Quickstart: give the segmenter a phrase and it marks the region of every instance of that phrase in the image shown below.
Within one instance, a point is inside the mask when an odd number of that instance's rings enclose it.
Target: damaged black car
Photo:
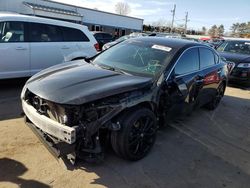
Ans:
[[[154,144],[158,127],[164,125],[177,116],[189,113],[194,109],[204,106],[210,110],[216,109],[226,89],[228,69],[226,63],[222,60],[214,49],[198,43],[178,39],[156,38],[145,37],[143,38],[129,39],[103,52],[92,58],[65,63],[47,69],[30,78],[24,86],[21,96],[23,110],[25,114],[25,120],[27,124],[53,154],[57,157],[74,162],[78,159],[90,161],[103,158],[105,144],[110,143],[116,154],[125,159],[134,161],[141,159],[147,155]]]

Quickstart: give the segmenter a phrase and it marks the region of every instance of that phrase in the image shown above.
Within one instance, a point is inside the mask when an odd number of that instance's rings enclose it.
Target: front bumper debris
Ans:
[[[60,140],[69,144],[73,144],[76,140],[76,128],[63,125],[45,116],[46,115],[39,114],[35,108],[24,101],[22,99],[22,104],[24,112],[28,118],[36,127],[40,129],[44,132]]]
[[[75,164],[76,161],[75,144],[68,144],[64,142],[60,142],[54,139],[45,133],[40,129],[35,126],[28,118],[27,116],[24,116],[24,120],[26,124],[33,132],[39,139],[47,149],[57,160],[61,158],[65,163],[69,161],[68,160],[73,164]]]

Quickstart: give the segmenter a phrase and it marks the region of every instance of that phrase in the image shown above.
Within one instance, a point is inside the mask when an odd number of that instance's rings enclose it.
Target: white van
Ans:
[[[48,19],[11,13],[0,13],[0,79],[23,77],[27,77],[33,75],[41,70],[59,63],[93,56],[97,53],[96,49],[98,46],[97,41],[89,31],[87,27],[82,25],[50,19]]]

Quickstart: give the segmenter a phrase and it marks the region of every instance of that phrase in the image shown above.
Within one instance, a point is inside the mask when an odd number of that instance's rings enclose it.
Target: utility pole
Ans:
[[[174,20],[175,16],[176,6],[176,4],[174,4],[174,8],[175,9],[171,10],[172,14],[172,20],[171,29],[171,33],[173,33]]]
[[[185,27],[184,34],[186,34],[187,30],[187,22],[191,20],[188,19],[188,12],[186,12],[185,21]]]

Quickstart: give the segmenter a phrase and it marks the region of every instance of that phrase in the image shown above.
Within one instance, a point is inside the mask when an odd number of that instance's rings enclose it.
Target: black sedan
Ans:
[[[229,79],[230,82],[238,83],[239,84],[245,84],[250,85],[250,40],[228,40],[230,41],[226,41],[220,45],[217,49],[220,55],[230,62],[234,62],[235,64],[234,68],[230,74]]]
[[[204,106],[210,110],[215,109],[223,96],[226,87],[228,70],[225,62],[220,59],[216,51],[205,45],[188,41],[154,37],[145,37],[126,40],[90,59],[76,61],[55,66],[41,72],[29,79],[23,89],[21,97],[26,123],[44,143],[50,151],[58,157],[69,158],[74,161],[78,158],[90,161],[94,159],[100,159],[103,155],[103,145],[110,142],[114,151],[123,158],[129,160],[139,160],[148,154],[155,141],[158,127],[165,125],[177,116],[187,114],[195,108]]]

